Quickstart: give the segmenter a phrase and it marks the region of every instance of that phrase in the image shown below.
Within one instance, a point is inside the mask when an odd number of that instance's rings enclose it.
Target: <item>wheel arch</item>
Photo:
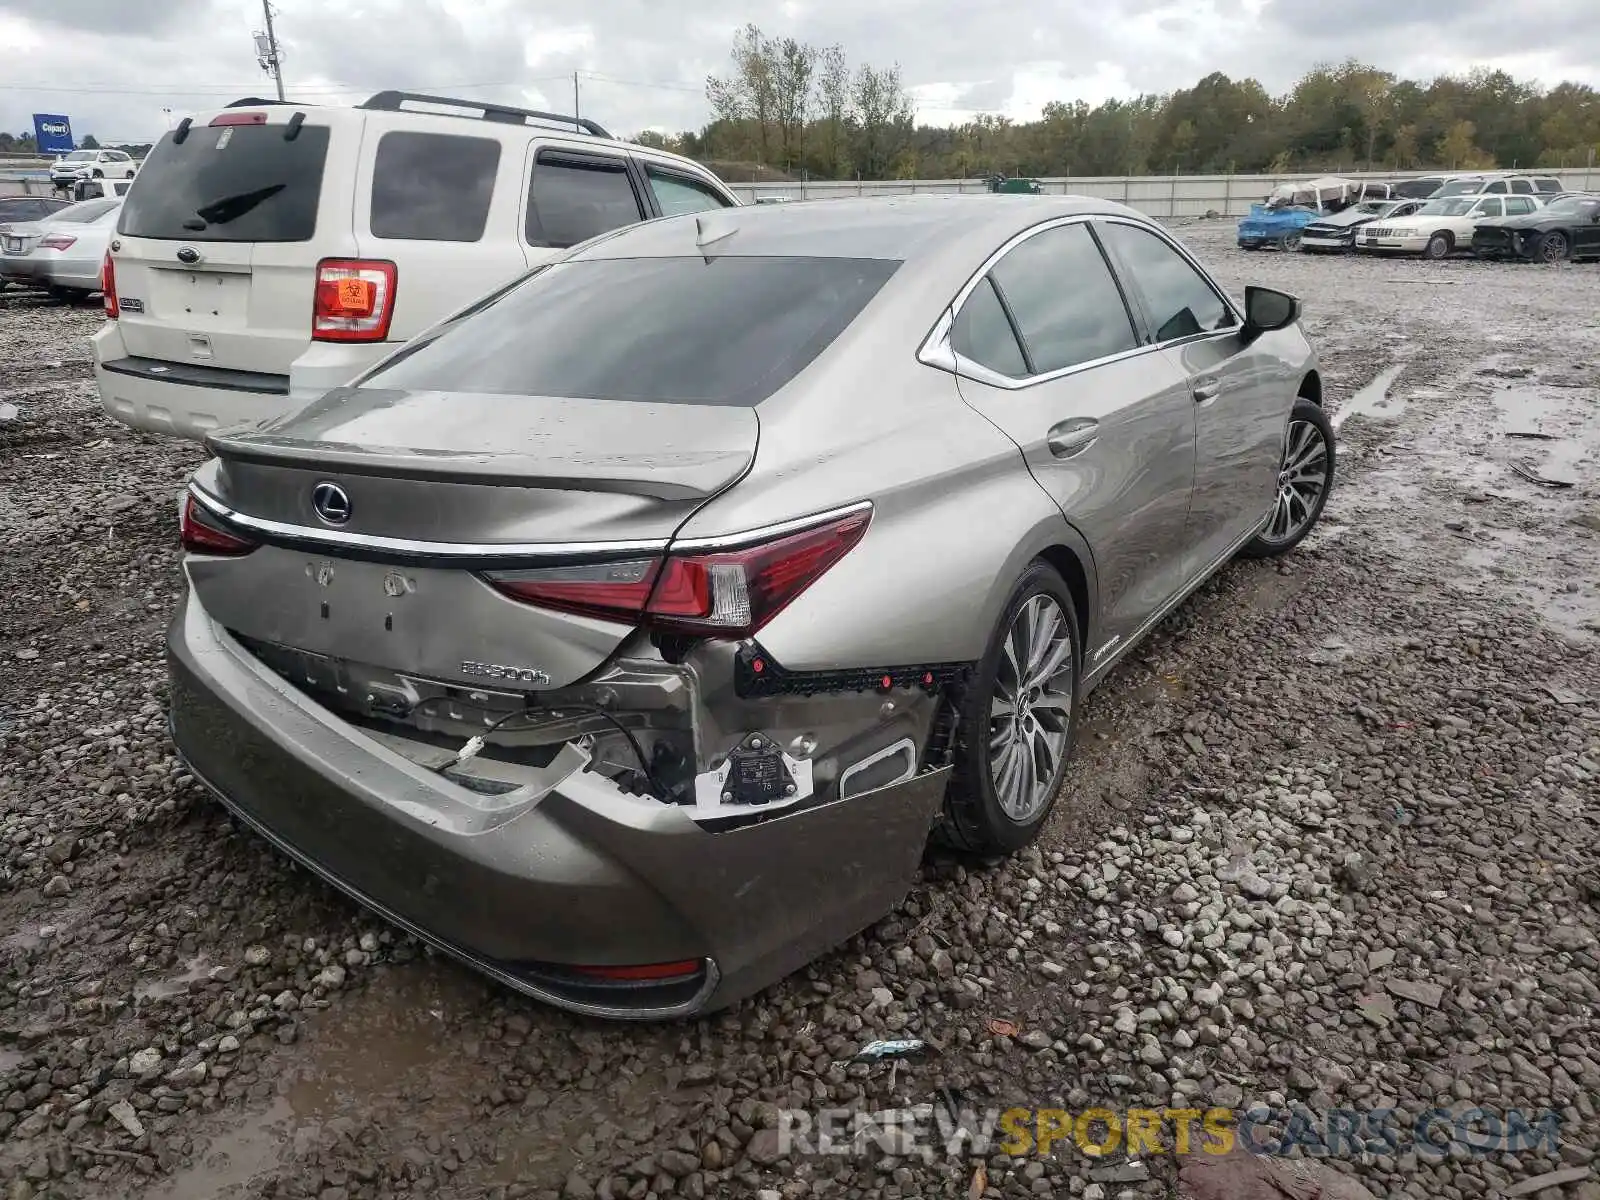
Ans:
[[[1090,645],[1092,626],[1090,603],[1090,576],[1078,551],[1060,540],[1041,549],[1037,556],[1058,573],[1065,582],[1074,606],[1084,650]]]
[[[1300,384],[1297,393],[1298,397],[1306,399],[1319,406],[1323,407],[1323,384],[1320,374],[1316,369],[1312,369],[1305,375]]]

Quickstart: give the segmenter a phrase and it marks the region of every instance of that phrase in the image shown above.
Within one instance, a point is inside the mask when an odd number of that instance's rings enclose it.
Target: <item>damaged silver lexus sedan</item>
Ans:
[[[1174,239],[1127,207],[1075,197],[924,197],[746,208],[657,220],[593,240],[423,334],[357,380],[292,415],[214,435],[181,506],[189,595],[169,634],[173,737],[187,762],[245,824],[378,913],[518,990],[573,1011],[664,1018],[722,1007],[778,979],[885,914],[909,887],[930,834],[961,851],[1004,855],[1034,840],[1055,804],[1083,696],[1165,614],[1234,554],[1282,554],[1316,523],[1333,480],[1334,449],[1314,360],[1291,296],[1254,288],[1237,307]]]

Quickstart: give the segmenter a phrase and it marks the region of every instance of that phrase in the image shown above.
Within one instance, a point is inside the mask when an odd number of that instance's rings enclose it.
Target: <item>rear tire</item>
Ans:
[[[1299,396],[1292,409],[1279,468],[1277,492],[1272,512],[1259,534],[1240,553],[1245,558],[1268,558],[1284,555],[1300,543],[1313,530],[1323,512],[1334,482],[1336,453],[1333,429],[1321,405]]]
[[[934,840],[959,852],[983,856],[1012,853],[1034,841],[1053,809],[1076,737],[1082,640],[1072,596],[1058,573],[1044,562],[1034,561],[1016,583],[967,690],[957,720],[953,773]]]
[[[1571,247],[1565,235],[1557,230],[1543,235],[1537,250],[1538,256],[1541,261],[1549,263],[1557,263],[1567,261],[1571,256]]]

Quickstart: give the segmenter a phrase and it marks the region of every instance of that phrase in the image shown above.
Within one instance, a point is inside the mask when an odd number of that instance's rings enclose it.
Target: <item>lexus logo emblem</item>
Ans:
[[[176,256],[179,261],[186,264],[194,264],[200,261],[201,256],[198,250],[190,246],[183,246],[177,250]]]
[[[325,481],[317,484],[312,491],[312,504],[319,518],[328,524],[341,525],[347,522],[351,516],[352,506],[348,495],[343,488],[334,483]]]

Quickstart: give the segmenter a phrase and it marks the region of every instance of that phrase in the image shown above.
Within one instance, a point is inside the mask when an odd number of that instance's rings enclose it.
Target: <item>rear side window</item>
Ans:
[[[476,242],[483,236],[493,195],[501,148],[498,140],[442,134],[393,131],[382,135],[375,156],[372,187],[370,226],[373,236],[384,239],[459,242]]]
[[[1495,181],[1488,184],[1483,190],[1486,194],[1506,194],[1509,189],[1506,181]]]
[[[985,277],[972,292],[957,315],[951,334],[951,346],[958,355],[990,370],[1011,378],[1019,378],[1028,374],[1027,365],[1011,324],[989,278]]]
[[[532,175],[525,236],[531,245],[558,248],[569,247],[595,236],[642,220],[644,215],[625,162],[619,158],[540,151]]]
[[[1510,182],[1511,189],[1513,193],[1525,195],[1532,194],[1534,190],[1531,181],[1524,179],[1517,179]]]
[[[679,215],[726,207],[728,203],[707,185],[683,175],[661,172],[653,168],[646,168],[651,189],[662,214],[666,216]]]
[[[118,232],[126,236],[164,240],[236,242],[302,242],[314,237],[329,140],[328,127],[303,124],[293,140],[285,140],[285,124],[192,127],[181,144],[169,132],[153,149],[139,172],[139,187],[129,192]]]
[[[558,263],[534,274],[495,302],[409,347],[359,384],[363,387],[748,407],[758,404],[802,371],[854,321],[900,264],[892,260],[790,257],[750,258],[723,255],[708,261],[701,257],[588,260]]]
[[[990,274],[1015,320],[1035,372],[1043,374],[1133,349],[1138,344],[1126,305],[1099,248],[1085,223],[1052,228],[1029,238],[1004,256]]]
[[[1553,178],[1537,178],[1535,184],[1538,192],[1543,193],[1555,193],[1562,190],[1560,182]]]

